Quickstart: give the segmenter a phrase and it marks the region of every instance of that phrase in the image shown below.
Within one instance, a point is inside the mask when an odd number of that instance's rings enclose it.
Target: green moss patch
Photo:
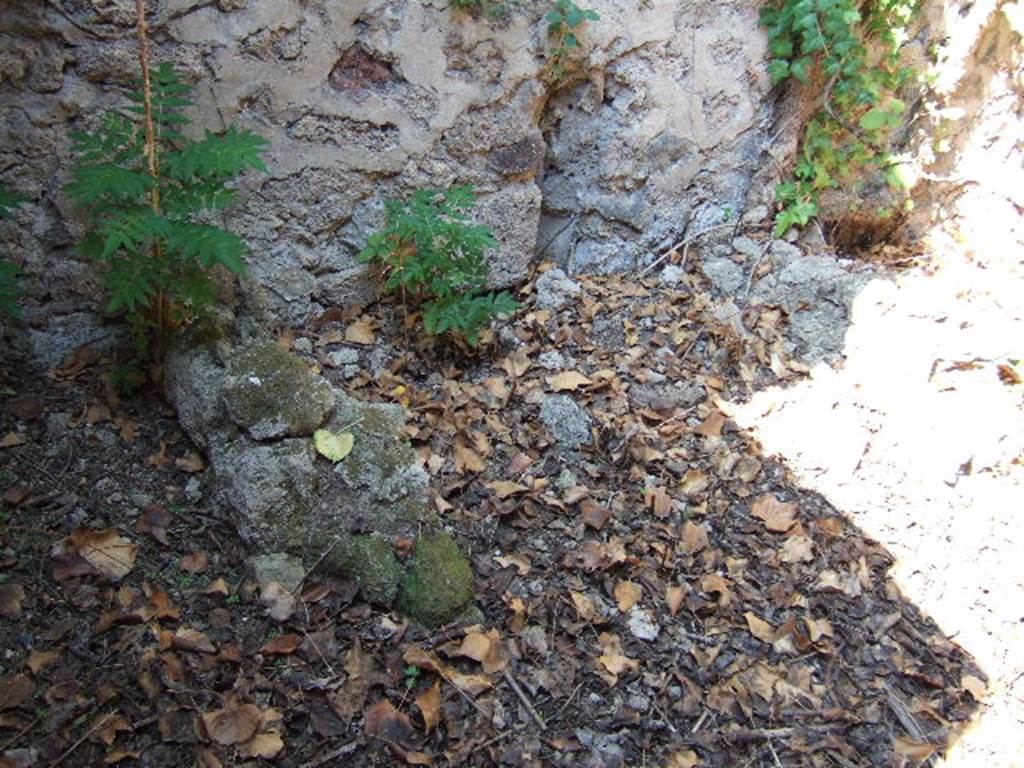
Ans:
[[[400,611],[427,627],[435,627],[452,620],[472,601],[475,595],[475,579],[468,560],[453,539],[444,533],[421,538],[417,543],[414,558],[408,573],[403,582],[396,607]]]

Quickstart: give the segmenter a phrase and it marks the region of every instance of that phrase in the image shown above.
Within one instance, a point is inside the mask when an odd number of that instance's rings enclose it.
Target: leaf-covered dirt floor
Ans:
[[[0,546],[0,766],[332,766],[435,765],[500,766],[897,766],[926,764],[953,742],[976,708],[985,684],[969,657],[901,595],[887,574],[892,558],[819,496],[797,487],[784,468],[723,417],[716,404],[804,374],[781,354],[782,315],[768,310],[732,318],[704,299],[700,287],[595,277],[561,310],[538,309],[529,286],[522,293],[523,309],[480,358],[420,348],[394,305],[381,304],[280,338],[360,398],[402,402],[410,411],[409,436],[433,477],[436,507],[471,556],[479,586],[478,610],[465,621],[430,632],[361,600],[354,585],[311,572],[293,593],[269,590],[255,580],[227,515],[210,495],[202,459],[178,429],[172,412],[152,394],[120,401],[109,386],[110,362],[86,347],[59,369],[42,375],[16,363],[5,369],[0,449],[4,521]],[[589,414],[590,439],[575,450],[555,442],[581,416],[573,402]],[[741,319],[755,334],[741,342],[732,326]]]

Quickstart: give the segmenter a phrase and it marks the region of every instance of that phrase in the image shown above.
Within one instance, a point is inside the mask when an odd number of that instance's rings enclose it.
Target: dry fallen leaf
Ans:
[[[583,499],[580,503],[580,510],[582,522],[587,526],[595,530],[599,531],[603,529],[611,518],[613,513],[607,506],[599,504],[591,499]]]
[[[492,674],[502,671],[509,664],[509,654],[499,633],[496,629],[492,629],[486,633],[472,631],[467,633],[455,655],[462,656],[473,659],[481,663],[485,673]]]
[[[227,746],[246,743],[255,736],[262,719],[262,713],[257,705],[249,704],[244,704],[239,706],[231,706],[202,714],[202,722],[210,739],[218,744]]]
[[[129,573],[134,567],[138,546],[129,540],[121,536],[113,529],[98,531],[85,528],[78,528],[69,535],[68,540],[73,550],[99,574],[113,581],[119,580]]]
[[[428,735],[439,725],[442,700],[440,686],[437,682],[434,685],[416,698],[415,703],[417,707],[420,711],[424,720],[425,727],[425,731]]]
[[[556,392],[569,391],[575,391],[581,387],[592,384],[591,380],[585,376],[575,371],[565,371],[554,376],[546,378],[546,382],[551,389]]]
[[[693,523],[692,521],[687,521],[683,526],[681,546],[684,552],[691,555],[701,551],[708,546],[709,540],[706,525]]]
[[[284,745],[282,738],[277,732],[262,732],[254,735],[252,739],[243,745],[240,750],[241,755],[245,757],[259,757],[267,759],[272,759],[283,749]]]
[[[694,431],[698,434],[710,438],[720,437],[725,423],[725,417],[720,411],[713,411]]]
[[[773,494],[765,494],[758,497],[751,506],[751,515],[762,520],[768,529],[775,532],[784,532],[792,528],[795,523],[796,504],[779,501]]]
[[[443,662],[433,653],[413,647],[404,652],[403,658],[406,664],[413,665],[438,674],[448,682],[465,693],[474,697],[491,688],[493,684],[489,677],[482,675],[464,674]]]
[[[687,749],[671,754],[664,768],[697,768],[700,764],[699,756],[692,750]]]
[[[54,664],[62,659],[62,653],[58,651],[45,651],[34,649],[31,652],[27,661],[27,666],[33,674],[38,674],[41,670]]]
[[[772,625],[755,614],[748,611],[743,614],[746,619],[749,631],[755,637],[763,642],[770,644],[774,642],[775,638],[775,629]]]
[[[187,473],[193,474],[201,472],[205,469],[205,463],[202,457],[196,451],[191,451],[174,460],[175,467]]]
[[[26,594],[23,587],[18,584],[0,584],[0,617],[8,619],[16,619],[21,616],[22,608],[22,602],[24,601]]]
[[[499,480],[490,483],[486,483],[485,486],[495,493],[498,498],[503,500],[511,496],[530,491],[529,487],[510,481]]]
[[[201,573],[206,570],[208,563],[208,555],[204,552],[195,552],[182,557],[180,564],[181,570],[191,574]]]
[[[400,745],[407,741],[413,730],[412,724],[407,715],[399,711],[386,698],[368,708],[364,714],[364,731],[368,736],[381,738],[388,742]]]
[[[614,594],[619,610],[626,613],[639,603],[643,596],[643,590],[640,585],[628,580],[624,580],[618,582],[614,590]]]
[[[25,435],[17,432],[9,432],[2,438],[0,438],[0,449],[15,447],[27,443],[27,439]]]
[[[205,653],[216,653],[217,650],[213,643],[207,635],[199,631],[185,627],[181,627],[175,631],[171,639],[172,646],[177,649],[182,650]]]
[[[162,505],[152,504],[146,507],[136,522],[135,528],[136,532],[147,534],[165,546],[170,546],[166,530],[173,520],[173,514]]]
[[[457,471],[461,473],[468,472],[480,473],[486,471],[487,465],[479,455],[471,448],[467,446],[461,436],[456,439],[454,453],[455,463]]]
[[[599,625],[606,623],[607,619],[597,607],[592,599],[588,596],[580,592],[572,591],[570,595],[578,616],[581,620],[586,621],[592,624]]]
[[[688,592],[688,588],[684,586],[671,586],[666,588],[666,601],[668,605],[671,616],[676,616],[683,604],[686,596]]]
[[[289,591],[276,581],[265,581],[261,585],[260,601],[267,606],[267,614],[276,621],[283,622],[290,618],[294,611],[296,599]]]
[[[289,655],[293,653],[301,646],[303,639],[300,635],[290,633],[280,635],[271,639],[263,645],[261,651],[266,654],[271,655]]]
[[[779,558],[783,563],[790,563],[807,562],[814,559],[813,550],[813,541],[809,536],[803,535],[788,537],[783,546]]]
[[[370,322],[363,320],[359,320],[348,326],[345,333],[345,341],[356,344],[368,346],[376,343],[376,335],[373,327]]]

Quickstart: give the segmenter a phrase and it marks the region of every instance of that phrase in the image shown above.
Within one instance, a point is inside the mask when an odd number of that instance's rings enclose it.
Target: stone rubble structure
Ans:
[[[297,554],[309,567],[322,562],[327,569],[353,578],[369,601],[389,606],[397,601],[404,612],[430,625],[448,621],[469,604],[474,594],[473,574],[456,544],[441,531],[428,497],[429,478],[412,447],[404,440],[405,412],[399,405],[365,403],[351,398],[311,371],[302,359],[270,340],[233,341],[229,335],[198,328],[178,339],[167,360],[167,394],[187,434],[207,454],[221,500],[234,512],[234,522],[241,535],[260,552]],[[317,454],[312,438],[317,429],[354,434],[352,453],[336,464]],[[392,546],[400,539],[417,542],[412,567],[402,568]]]

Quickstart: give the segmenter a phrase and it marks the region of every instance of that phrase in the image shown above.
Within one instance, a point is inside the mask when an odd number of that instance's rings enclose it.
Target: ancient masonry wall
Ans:
[[[536,258],[556,261],[571,271],[629,271],[687,227],[712,224],[742,210],[751,178],[764,163],[772,113],[764,69],[765,39],[757,20],[758,0],[589,0],[603,18],[587,26],[588,71],[568,85],[553,86],[543,78],[546,1],[521,2],[509,19],[500,23],[450,10],[442,0],[150,0],[156,56],[175,62],[198,87],[195,128],[248,127],[270,138],[269,175],[248,180],[246,202],[227,218],[252,243],[251,270],[241,289],[243,311],[284,324],[299,325],[332,308],[364,300],[371,289],[355,256],[382,215],[382,201],[424,185],[471,184],[481,193],[480,217],[493,227],[502,245],[493,262],[494,282],[508,286],[523,278]],[[77,344],[109,338],[101,316],[102,290],[94,268],[73,253],[84,223],[60,190],[71,164],[69,132],[93,125],[103,109],[123,103],[121,95],[137,72],[133,0],[23,0],[0,11],[0,181],[34,200],[3,233],[8,251],[25,264],[29,336],[42,365],[52,364]]]

